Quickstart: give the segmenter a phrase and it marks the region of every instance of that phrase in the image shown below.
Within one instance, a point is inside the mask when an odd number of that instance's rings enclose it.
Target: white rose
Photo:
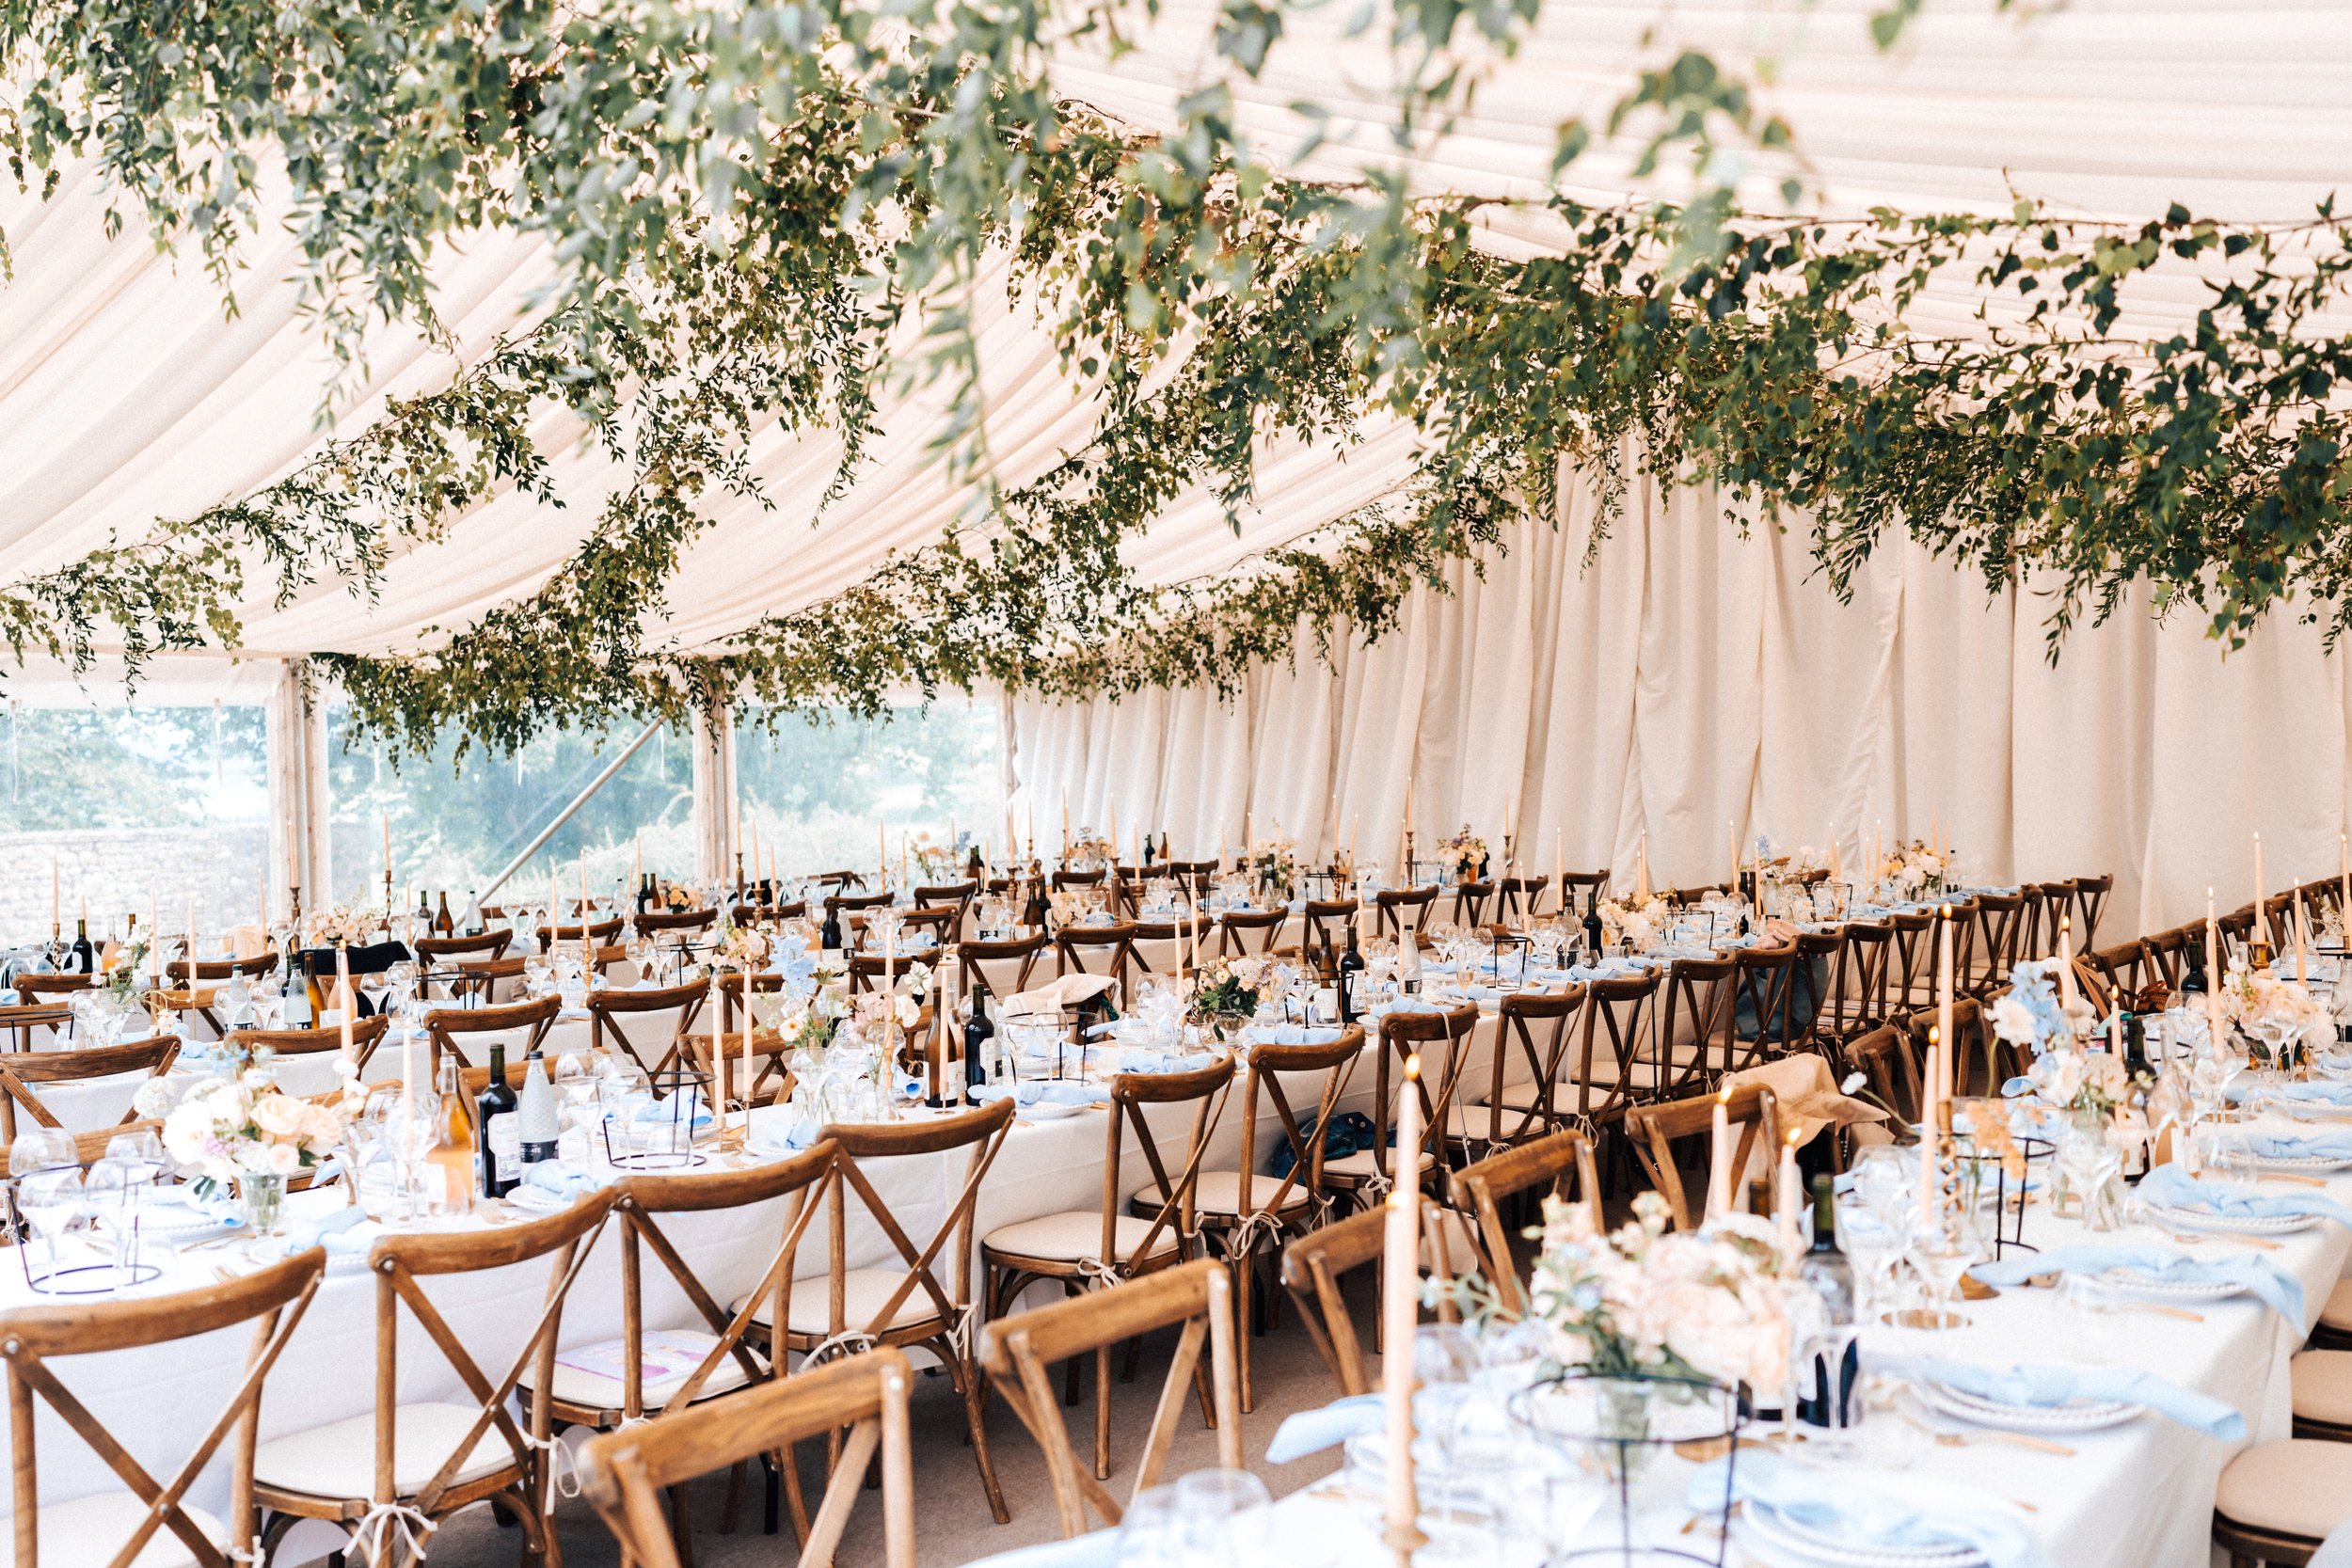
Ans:
[[[276,1143],[265,1146],[264,1161],[268,1172],[283,1177],[291,1177],[301,1168],[300,1150],[293,1144]]]

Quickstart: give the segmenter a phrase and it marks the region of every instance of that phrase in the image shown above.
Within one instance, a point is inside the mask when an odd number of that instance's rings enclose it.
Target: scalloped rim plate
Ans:
[[[2257,1170],[2296,1173],[2334,1173],[2352,1168],[2352,1158],[2318,1155],[2270,1156],[2261,1155],[2249,1155]]]
[[[1984,1426],[2022,1432],[2086,1432],[2118,1425],[2139,1417],[2145,1407],[2136,1402],[2118,1401],[2081,1401],[2059,1406],[2015,1405],[1994,1401],[1930,1381],[1918,1385],[1931,1405],[1946,1415]]]
[[[2155,1299],[2188,1301],[2217,1301],[2246,1293],[2247,1287],[2237,1282],[2225,1280],[2167,1280],[2125,1266],[2107,1270],[2094,1276],[2101,1283],[2122,1291]]]
[[[2217,1233],[2270,1236],[2296,1233],[2317,1226],[2323,1216],[2312,1214],[2267,1216],[2227,1216],[2201,1210],[2165,1207],[2151,1203],[2146,1208],[2161,1224],[2182,1229]]]
[[[1752,1532],[1762,1544],[1836,1568],[1981,1568],[1987,1560],[1976,1547],[1957,1544],[1948,1547],[1916,1547],[1856,1546],[1846,1541],[1823,1535],[1791,1520],[1767,1505],[1746,1499],[1734,1525],[1735,1531]]]

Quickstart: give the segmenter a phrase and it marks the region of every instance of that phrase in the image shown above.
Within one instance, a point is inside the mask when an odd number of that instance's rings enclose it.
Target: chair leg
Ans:
[[[671,1516],[673,1535],[677,1550],[680,1568],[692,1568],[691,1501],[687,1489],[683,1484],[666,1488]]]
[[[1106,1481],[1110,1477],[1109,1436],[1109,1346],[1105,1343],[1095,1350],[1096,1373],[1095,1429],[1095,1474],[1097,1480]],[[1073,1357],[1073,1365],[1080,1358]]]
[[[1254,1244],[1241,1250],[1232,1260],[1235,1299],[1240,1317],[1235,1343],[1238,1362],[1240,1408],[1245,1414],[1254,1410],[1251,1345],[1255,1314],[1253,1307],[1257,1272],[1254,1266],[1256,1252]]]
[[[955,1358],[951,1346],[946,1363],[964,1402],[969,1438],[975,1452],[993,1520],[1000,1525],[1010,1522],[986,1437],[985,1416],[989,1386],[986,1379],[977,1367]]]
[[[739,1518],[745,1497],[746,1483],[746,1464],[739,1461],[729,1468],[729,1481],[719,1528],[721,1534],[733,1534]]]

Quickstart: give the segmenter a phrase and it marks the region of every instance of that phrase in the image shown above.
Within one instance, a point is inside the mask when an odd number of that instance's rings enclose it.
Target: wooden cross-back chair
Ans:
[[[1839,957],[1838,972],[1830,988],[1830,1000],[1836,1006],[1840,1034],[1851,1036],[1884,1023],[1892,1011],[1887,994],[1893,956],[1893,928],[1876,922],[1851,922],[1843,929],[1846,941]]]
[[[795,1249],[817,1212],[810,1191],[829,1174],[838,1150],[821,1140],[799,1155],[745,1168],[678,1173],[631,1172],[613,1185],[611,1207],[619,1226],[621,1333],[612,1338],[559,1351],[544,1386],[527,1366],[516,1386],[526,1400],[546,1386],[551,1430],[575,1427],[607,1433],[658,1415],[672,1415],[778,1377],[772,1359],[755,1351],[756,1307],[788,1287]],[[730,1307],[723,1306],[663,1227],[669,1217],[746,1210],[770,1202],[781,1206],[772,1249],[760,1240],[726,1256],[730,1271],[739,1265],[742,1251],[764,1250],[765,1263],[755,1289]],[[650,1324],[646,1320],[646,1257],[651,1257],[665,1297],[673,1288],[691,1314],[686,1328]],[[790,1489],[796,1524],[806,1525],[796,1472],[784,1453],[771,1453],[770,1462]],[[670,1495],[673,1526],[682,1541],[691,1531],[687,1500],[682,1487]]]
[[[2024,1072],[2030,1065],[2030,1052],[1999,1040],[1985,1025],[1986,1003],[1974,998],[1956,998],[1953,1008],[1953,1032],[1957,1038],[1951,1058],[1955,1093],[1960,1096],[1998,1095],[2005,1082]],[[1893,1024],[1905,1036],[1913,1121],[1916,1119],[1931,1028],[1937,1024],[1937,1008],[1916,1009]]]
[[[2021,883],[2018,895],[2022,905],[2019,922],[1996,984],[2007,985],[2009,968],[2017,961],[2040,958],[2056,950],[2061,919],[2071,916],[2072,883],[2060,881]]]
[[[13,1563],[33,1567],[47,1541],[50,1560],[124,1565],[166,1560],[209,1568],[231,1568],[231,1553],[244,1558],[254,1536],[253,1461],[260,1402],[266,1377],[303,1317],[324,1276],[326,1253],[315,1247],[246,1275],[162,1296],[19,1308],[0,1314],[0,1358],[6,1366],[13,1449]],[[188,1340],[246,1323],[253,1325],[243,1372],[228,1401],[185,1459],[163,1480],[151,1473],[64,1383],[57,1362]],[[123,1488],[43,1506],[39,1472],[37,1408],[43,1402],[119,1478]],[[230,1446],[230,1497],[226,1518],[215,1518],[187,1504],[186,1495],[224,1443]]]
[[[587,994],[592,1050],[615,1050],[649,1074],[674,1068],[680,1054],[680,1041],[691,1030],[707,996],[707,986],[700,981],[689,981],[677,986],[639,989],[596,988]],[[660,1014],[674,1014],[665,1038],[633,1037],[625,1020],[644,1020]]]
[[[224,982],[242,975],[249,979],[275,973],[280,957],[273,950],[247,958],[197,959],[193,982],[188,978],[189,964],[185,958],[167,960],[161,973],[167,986],[184,994],[175,997],[167,992],[167,1005],[176,1010],[193,1011],[210,1031],[209,1038],[218,1039],[227,1032],[209,1004],[199,1004],[195,991],[203,982]]]
[[[17,1134],[21,1117],[28,1117],[32,1125],[58,1130],[63,1124],[38,1093],[38,1086],[57,1085],[132,1074],[159,1079],[170,1070],[182,1045],[177,1037],[167,1035],[104,1047],[39,1051],[0,1055],[0,1136],[12,1140]],[[129,1096],[118,1124],[127,1124],[138,1118]]]
[[[259,1445],[254,1459],[255,1496],[266,1512],[262,1567],[294,1525],[307,1517],[353,1526],[375,1545],[370,1560],[389,1568],[405,1557],[414,1560],[430,1528],[465,1507],[486,1501],[519,1527],[530,1556],[560,1561],[547,1513],[551,1402],[539,1392],[525,1400],[525,1426],[506,1407],[528,1369],[539,1391],[550,1386],[564,1303],[607,1219],[613,1193],[609,1188],[581,1197],[559,1213],[479,1231],[387,1233],[372,1244],[368,1266],[375,1283],[375,1396],[371,1413],[316,1429],[294,1432]],[[493,1379],[422,1290],[423,1279],[510,1267],[545,1259],[549,1277],[538,1315],[512,1361]],[[401,1401],[399,1350],[404,1310],[467,1391],[465,1402]]]
[[[909,1437],[908,1394],[913,1373],[903,1354],[882,1349],[749,1389],[707,1408],[665,1416],[592,1438],[579,1456],[582,1492],[612,1532],[626,1561],[646,1568],[680,1568],[684,1560],[662,1507],[665,1495],[675,1497],[693,1479],[762,1456],[787,1452],[800,1441],[848,1433],[822,1503],[805,1536],[801,1563],[819,1566],[832,1561],[868,1468],[879,1460],[884,1533],[883,1568],[914,1568],[914,1493]]]
[[[441,1056],[445,1052],[454,1055],[463,1066],[475,1065],[460,1040],[471,1037],[522,1033],[523,1038],[508,1052],[509,1061],[519,1062],[533,1045],[543,1041],[561,1007],[560,997],[553,994],[535,999],[477,1007],[435,1008],[425,1013],[422,1022],[432,1045],[431,1069],[437,1079]]]
[[[1136,964],[1134,948],[1137,928],[1133,923],[1120,922],[1104,926],[1067,926],[1058,930],[1054,938],[1058,974],[1084,974],[1106,975],[1113,980],[1116,994],[1122,1004],[1131,993],[1130,983]]]
[[[1199,1173],[1233,1075],[1232,1059],[1222,1055],[1207,1067],[1175,1073],[1118,1075],[1111,1081],[1099,1210],[1064,1211],[996,1227],[984,1235],[980,1249],[987,1273],[987,1316],[1000,1319],[1029,1284],[1055,1281],[1072,1297],[1167,1269],[1190,1259],[1198,1246],[1195,1203]],[[1158,1199],[1147,1216],[1129,1212],[1129,1193],[1120,1176],[1123,1146],[1131,1135],[1144,1160]],[[1181,1164],[1165,1157],[1145,1107],[1191,1105],[1190,1126]],[[1108,1345],[1106,1338],[1096,1354],[1096,1476],[1109,1476]],[[1069,1370],[1069,1396],[1075,1402],[1081,1366],[1073,1358]]]
[[[19,1053],[34,1051],[34,1035],[38,1030],[49,1037],[60,1037],[69,1031],[72,1021],[72,1008],[68,1006],[35,1003],[0,1006],[0,1035],[14,1034],[13,1049]]]
[[[1963,971],[1960,989],[1979,996],[2007,985],[2010,972],[2026,944],[2038,939],[2038,922],[2031,920],[2028,897],[2023,893],[2016,895],[1981,894],[1977,896],[1976,965]],[[2030,909],[2039,910],[2041,904],[2035,899]]]
[[[2078,944],[2086,949],[2095,944],[2097,929],[2106,900],[2113,891],[2114,878],[2111,873],[2098,876],[2075,878],[2070,884]]]
[[[1694,1229],[1704,1220],[1704,1196],[1711,1171],[1703,1164],[1700,1172],[1701,1205],[1694,1210],[1686,1193],[1674,1147],[1677,1141],[1708,1135],[1714,1108],[1721,1101],[1735,1137],[1727,1188],[1732,1208],[1740,1206],[1741,1183],[1752,1153],[1761,1148],[1767,1170],[1779,1154],[1780,1130],[1776,1101],[1770,1088],[1751,1084],[1730,1087],[1727,1097],[1720,1092],[1633,1108],[1626,1114],[1628,1139],[1645,1177],[1665,1200],[1676,1230]],[[1705,1148],[1706,1158],[1712,1160],[1712,1148]]]
[[[1479,1101],[1457,1108],[1453,1133],[1473,1159],[1491,1149],[1511,1147],[1556,1130],[1580,1112],[1562,1106],[1562,1097],[1574,1091],[1574,1081],[1562,1076],[1574,1066],[1570,1050],[1582,1031],[1580,1022],[1588,993],[1587,985],[1574,984],[1556,993],[1505,992],[1498,1006],[1496,1042],[1489,1058],[1490,1079]],[[1520,1067],[1526,1075],[1515,1082],[1505,1082]]]
[[[1009,1519],[991,1457],[984,1422],[985,1394],[971,1351],[973,1227],[981,1190],[1012,1125],[1015,1102],[1008,1097],[984,1107],[901,1125],[833,1125],[820,1134],[839,1150],[820,1190],[827,1237],[828,1273],[794,1280],[756,1305],[755,1320],[772,1349],[781,1303],[784,1350],[803,1355],[802,1370],[835,1355],[883,1346],[896,1349],[922,1348],[937,1358],[963,1402],[968,1432],[992,1514],[1000,1525]],[[961,1190],[934,1222],[925,1211],[929,1234],[918,1243],[871,1182],[861,1162],[952,1154],[964,1153]],[[894,1254],[879,1264],[851,1267],[850,1240],[851,1224],[879,1231]]]
[[[1402,941],[1420,941],[1440,889],[1433,886],[1406,889],[1383,889],[1375,894],[1376,926],[1379,934]]]
[[[1589,911],[1607,895],[1612,875],[1606,868],[1588,872],[1566,871],[1561,877],[1559,913],[1565,915]]]
[[[2126,1003],[2137,996],[2144,984],[2143,973],[2144,950],[2141,942],[2135,941],[2104,949],[2093,950],[2084,955],[2084,961],[2103,982],[2111,1003],[2120,998]]]
[[[931,961],[940,950],[955,942],[958,911],[953,905],[935,905],[895,911],[900,928],[896,951],[902,961],[911,958]],[[880,956],[882,944],[870,929],[877,915],[870,911],[861,917],[853,917],[848,924],[858,933],[854,945],[861,951]],[[927,948],[914,946],[914,938],[927,935],[931,941]]]
[[[1596,1230],[1601,1227],[1601,1213],[1597,1172],[1590,1141],[1579,1131],[1567,1129],[1487,1156],[1453,1173],[1450,1183],[1454,1210],[1470,1214],[1476,1227],[1476,1266],[1513,1314],[1524,1316],[1528,1304],[1511,1241],[1517,1228],[1506,1225],[1502,1212],[1506,1202],[1523,1208],[1526,1195],[1556,1196],[1566,1202],[1572,1196],[1583,1205]]]
[[[1863,1073],[1870,1094],[1891,1110],[1897,1122],[1917,1123],[1921,1091],[1919,1065],[1912,1049],[1909,1033],[1894,1024],[1884,1024],[1849,1042],[1846,1050],[1850,1069]]]
[[[1098,867],[1084,871],[1057,868],[1051,875],[1051,885],[1054,890],[1081,889],[1096,888],[1104,882],[1106,876],[1104,869]]]
[[[342,1030],[339,1024],[325,1027],[268,1030],[240,1029],[229,1031],[225,1043],[249,1053],[265,1049],[278,1057],[310,1056],[341,1050]],[[356,1068],[362,1075],[389,1031],[390,1020],[381,1013],[353,1022],[352,1036]]]
[[[1347,1276],[1378,1261],[1384,1257],[1387,1210],[1383,1205],[1342,1219],[1290,1241],[1281,1253],[1280,1270],[1283,1286],[1304,1323],[1311,1342],[1338,1380],[1343,1395],[1359,1395],[1372,1390],[1361,1344],[1343,1290]],[[1456,1212],[1422,1196],[1420,1269],[1448,1279],[1473,1263],[1474,1246]],[[1457,1319],[1451,1292],[1440,1292],[1435,1309],[1441,1323]]]
[[[1338,954],[1344,950],[1346,925],[1358,918],[1359,905],[1355,899],[1307,899],[1300,911],[1301,930],[1298,949],[1301,956],[1311,959],[1327,953],[1335,963]],[[1287,911],[1271,911],[1287,917]]]
[[[951,941],[962,936],[967,916],[980,891],[980,880],[967,879],[951,883],[917,886],[912,892],[917,909],[946,907],[953,911],[946,940]]]
[[[747,1087],[743,1083],[744,1035],[740,1029],[726,1033],[716,1049],[724,1060],[715,1060],[713,1037],[706,1032],[680,1036],[680,1063],[707,1077],[707,1098],[715,1109],[723,1101],[739,1106],[777,1104],[789,1099],[794,1083],[789,1065],[793,1048],[792,1037],[769,1028],[755,1028],[751,1035],[752,1083]]]
[[[1497,886],[1491,879],[1452,883],[1446,890],[1452,894],[1451,913],[1449,917],[1455,925],[1467,927],[1484,927],[1489,904],[1496,897]]]
[[[1735,1014],[1731,1037],[1725,1043],[1725,1057],[1734,1071],[1791,1052],[1797,1031],[1792,1019],[1799,948],[1790,943],[1735,950]],[[1742,1010],[1753,1024],[1753,1035],[1740,1035],[1738,1019]]]
[[[1233,1167],[1202,1171],[1196,1183],[1196,1220],[1202,1236],[1216,1241],[1233,1273],[1240,1311],[1239,1377],[1243,1410],[1255,1408],[1250,1347],[1261,1273],[1271,1263],[1285,1237],[1313,1227],[1330,1207],[1323,1179],[1327,1127],[1365,1042],[1362,1026],[1349,1023],[1330,1042],[1252,1045],[1238,1092],[1241,1104],[1240,1157]],[[1290,1163],[1279,1177],[1261,1168],[1262,1106],[1269,1111]],[[1316,1100],[1303,1117],[1294,1105],[1284,1078],[1320,1074]],[[1131,1211],[1146,1214],[1160,1202],[1156,1190],[1148,1187],[1132,1196]]]
[[[583,940],[582,926],[576,922],[569,925],[558,924],[538,928],[536,938],[540,952],[548,953],[566,944],[577,951]],[[609,944],[619,939],[624,924],[622,916],[614,915],[604,920],[589,922],[585,928],[586,940],[597,946]]]
[[[1644,1098],[1665,1099],[1700,1091],[1732,1069],[1738,994],[1738,968],[1732,958],[1677,958],[1665,974],[1657,1014],[1653,1065],[1656,1073]]]
[[[1573,1108],[1560,1105],[1555,1090],[1555,1108],[1563,1123],[1578,1127],[1592,1134],[1621,1117],[1627,1107],[1659,1098],[1677,1071],[1670,1061],[1663,1060],[1653,1040],[1663,978],[1656,972],[1599,979],[1588,982],[1572,1081],[1577,1090]]]
[[[959,944],[957,956],[961,974],[963,995],[984,993],[999,1002],[1027,990],[1039,957],[1046,949],[1049,940],[1041,931],[1024,937],[989,941],[968,941]]]
[[[1173,1325],[1182,1329],[1145,1443],[1130,1498],[1159,1482],[1188,1389],[1196,1384],[1204,1340],[1209,1351],[1208,1387],[1201,1392],[1205,1414],[1216,1430],[1219,1465],[1245,1470],[1235,1375],[1230,1275],[1214,1261],[1202,1259],[1088,1295],[989,1323],[980,1335],[980,1359],[992,1382],[1041,1447],[1049,1471],[1063,1536],[1071,1539],[1086,1531],[1089,1507],[1107,1526],[1120,1523],[1124,1508],[1100,1481],[1108,1479],[1099,1452],[1094,1475],[1089,1475],[1077,1458],[1048,1376],[1048,1367],[1093,1353],[1104,1364],[1113,1343]]]
[[[1274,953],[1290,914],[1283,910],[1263,911],[1228,911],[1214,919],[1217,956],[1266,957]],[[1204,929],[1211,923],[1204,920]]]
[[[470,935],[418,938],[413,944],[421,966],[432,969],[453,968],[462,959],[496,960],[506,957],[516,934],[511,928],[496,928]]]
[[[894,895],[886,891],[867,894],[836,893],[826,895],[821,901],[821,909],[834,914],[844,928],[845,940],[853,947],[863,941],[865,923],[856,917],[866,911],[891,905]]]
[[[56,973],[28,972],[16,974],[11,983],[21,999],[36,1003],[51,997],[64,998],[94,988],[95,980],[91,974],[71,972]]]
[[[1892,934],[1894,1006],[1899,1009],[1931,999],[1933,992],[1935,916],[1924,911],[1909,912],[1895,911],[1883,917]]]
[[[436,981],[446,981],[451,1002],[462,1006],[508,1006],[522,996],[529,960],[522,956],[493,958],[472,958],[453,959],[449,969],[433,976]]]
[[[630,916],[630,923],[641,935],[657,938],[671,934],[704,930],[714,925],[718,914],[717,907],[674,911],[655,910],[637,911]]]
[[[1793,940],[1795,953],[1789,1017],[1795,1034],[1789,1042],[1790,1050],[1813,1050],[1824,1055],[1836,1067],[1841,1063],[1840,1040],[1833,1006],[1835,983],[1845,943],[1842,927],[1821,931],[1798,930]],[[1811,1005],[1811,1013],[1799,1024],[1794,1014],[1796,988],[1801,985]]]
[[[2202,929],[2183,926],[2140,939],[2141,958],[2140,973],[2143,987],[2159,981],[2168,991],[2178,993],[2186,967],[2185,952],[2189,942],[2202,942]]]
[[[1496,883],[1496,899],[1491,918],[1498,924],[1512,926],[1524,924],[1533,919],[1551,879],[1547,874],[1534,877],[1515,876],[1499,879]]]
[[[1327,1189],[1346,1195],[1359,1206],[1370,1206],[1396,1185],[1421,1186],[1443,1163],[1469,1048],[1480,1016],[1474,1002],[1433,1012],[1390,1012],[1379,1021],[1375,1043],[1375,1083],[1373,1146],[1334,1160],[1327,1159],[1323,1170]],[[1391,1149],[1398,1085],[1404,1084],[1406,1062],[1417,1054],[1422,1059],[1414,1090],[1422,1116],[1422,1137],[1418,1150]]]

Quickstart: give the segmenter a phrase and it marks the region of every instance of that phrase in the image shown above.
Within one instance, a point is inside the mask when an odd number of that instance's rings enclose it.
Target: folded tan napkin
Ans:
[[[1800,1145],[1809,1143],[1824,1127],[1883,1121],[1887,1115],[1883,1109],[1839,1093],[1827,1061],[1808,1052],[1729,1074],[1726,1082],[1737,1086],[1756,1083],[1771,1089],[1776,1100],[1783,1131],[1797,1130]]]
[[[1043,987],[1017,993],[1007,1000],[1003,1010],[1008,1016],[1053,1014],[1112,989],[1114,982],[1111,976],[1073,973],[1061,977]]]

